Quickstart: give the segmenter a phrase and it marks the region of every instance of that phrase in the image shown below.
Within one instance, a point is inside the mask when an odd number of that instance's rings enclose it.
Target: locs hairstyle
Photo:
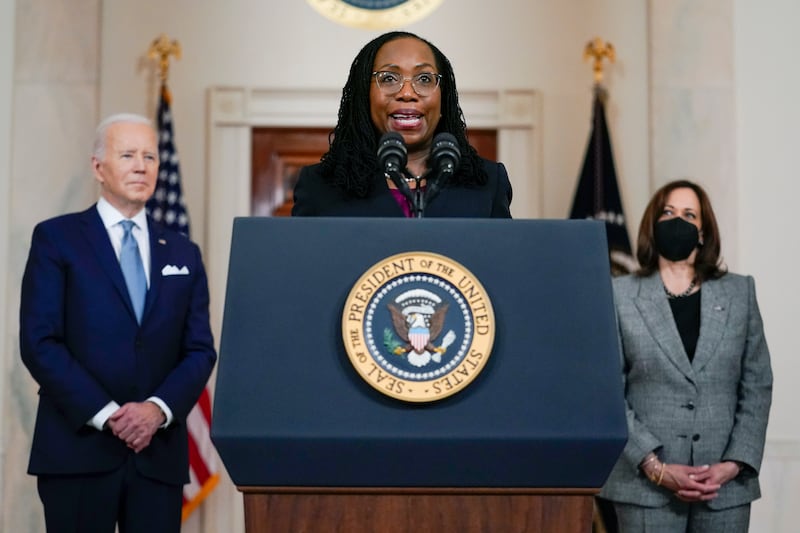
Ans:
[[[376,179],[381,178],[376,153],[379,137],[370,117],[370,85],[373,81],[372,71],[375,57],[382,46],[391,41],[402,38],[414,38],[426,43],[433,52],[437,68],[443,79],[440,84],[442,116],[434,133],[447,132],[455,136],[463,156],[458,170],[452,179],[455,183],[467,185],[474,184],[485,184],[488,179],[477,152],[467,141],[466,124],[458,100],[455,77],[450,62],[440,50],[428,41],[412,33],[397,31],[378,36],[363,47],[352,62],[348,78],[342,92],[337,124],[329,138],[329,150],[322,158],[322,173],[325,179],[355,197],[366,197],[374,186]]]
[[[668,198],[672,191],[682,188],[691,189],[697,196],[700,204],[701,237],[702,244],[698,249],[694,264],[696,276],[699,281],[718,278],[725,274],[726,270],[722,267],[720,257],[721,243],[719,229],[709,197],[703,188],[695,183],[687,180],[676,180],[666,184],[656,191],[646,207],[640,224],[637,242],[637,257],[640,267],[636,275],[647,276],[658,270],[658,253],[655,246],[654,228],[662,214]]]

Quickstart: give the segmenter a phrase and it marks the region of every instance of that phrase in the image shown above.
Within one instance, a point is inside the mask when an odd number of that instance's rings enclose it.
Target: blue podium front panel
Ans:
[[[236,218],[234,225],[213,416],[212,438],[234,482],[240,486],[534,487],[598,487],[603,484],[627,439],[617,338],[604,225],[593,221],[423,219],[273,218]],[[459,393],[431,403],[410,403],[381,394],[358,375],[346,353],[341,326],[344,303],[357,280],[374,264],[403,251],[439,253],[461,264],[480,280],[493,305],[496,328],[492,354],[478,377]]]

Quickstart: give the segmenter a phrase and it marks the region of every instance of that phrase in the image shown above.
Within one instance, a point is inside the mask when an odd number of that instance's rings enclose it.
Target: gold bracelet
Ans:
[[[658,471],[658,465],[656,465],[648,474],[646,470],[647,475],[650,480],[651,481],[655,483],[657,479]]]
[[[653,461],[657,460],[658,456],[653,453],[651,453],[651,455],[639,465],[643,468],[648,464]]]
[[[657,486],[660,486],[663,480],[664,473],[666,465],[667,464],[662,462],[661,465],[660,473],[658,479],[656,483]]]
[[[647,466],[652,462],[659,460],[656,454],[651,452],[650,456],[643,461],[639,466],[640,468],[651,481],[655,482],[656,479],[655,470],[654,468],[652,475],[648,470]]]

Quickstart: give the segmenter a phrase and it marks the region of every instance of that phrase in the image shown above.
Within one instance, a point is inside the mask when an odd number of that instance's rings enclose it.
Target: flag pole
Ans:
[[[594,96],[604,104],[606,103],[608,94],[603,84],[604,66],[604,59],[611,63],[616,63],[616,52],[612,43],[603,40],[599,37],[595,37],[585,45],[583,54],[584,62],[591,60],[593,63],[593,72],[594,84],[593,88]]]
[[[152,42],[148,50],[148,58],[159,61],[159,74],[162,85],[162,87],[166,86],[166,82],[168,78],[170,57],[174,56],[176,60],[180,60],[182,53],[180,43],[176,40],[170,40],[167,35],[162,33]]]
[[[178,41],[169,39],[164,33],[151,42],[147,57],[158,62],[159,75],[161,82],[160,98],[157,112],[158,146],[160,163],[155,191],[147,204],[148,215],[157,223],[189,237],[189,217],[183,197],[179,164],[175,142],[171,107],[172,99],[167,85],[171,57],[181,59],[181,47]],[[190,480],[183,488],[182,520],[186,520],[214,489],[220,478],[216,455],[210,436],[212,405],[209,389],[207,384],[185,421],[188,435],[189,476]]]
[[[635,262],[632,257],[630,244],[622,212],[622,207],[605,116],[604,108],[607,98],[607,92],[602,83],[604,72],[604,60],[613,64],[616,60],[616,52],[612,43],[603,41],[600,37],[596,37],[585,45],[583,55],[584,61],[592,60],[594,82],[593,93],[592,129],[573,207],[571,218],[580,218],[587,217],[605,220],[608,240],[611,271],[613,276],[632,272],[635,268]],[[596,496],[594,500],[593,521],[593,531],[600,533],[617,533],[618,526],[612,502]]]
[[[600,37],[596,37],[585,45],[583,57],[584,61],[593,60],[594,81],[596,89],[601,86],[603,78],[603,61],[607,59],[611,63],[616,62],[616,53],[613,44],[609,42],[604,42]]]

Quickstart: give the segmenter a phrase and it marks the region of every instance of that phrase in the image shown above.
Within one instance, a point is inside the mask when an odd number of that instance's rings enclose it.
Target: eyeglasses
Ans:
[[[390,96],[396,94],[401,90],[406,81],[410,81],[413,89],[417,95],[424,97],[431,95],[439,85],[442,75],[434,73],[428,72],[419,73],[412,77],[404,77],[398,73],[389,71],[378,71],[371,73],[375,78],[377,86],[383,95]]]

